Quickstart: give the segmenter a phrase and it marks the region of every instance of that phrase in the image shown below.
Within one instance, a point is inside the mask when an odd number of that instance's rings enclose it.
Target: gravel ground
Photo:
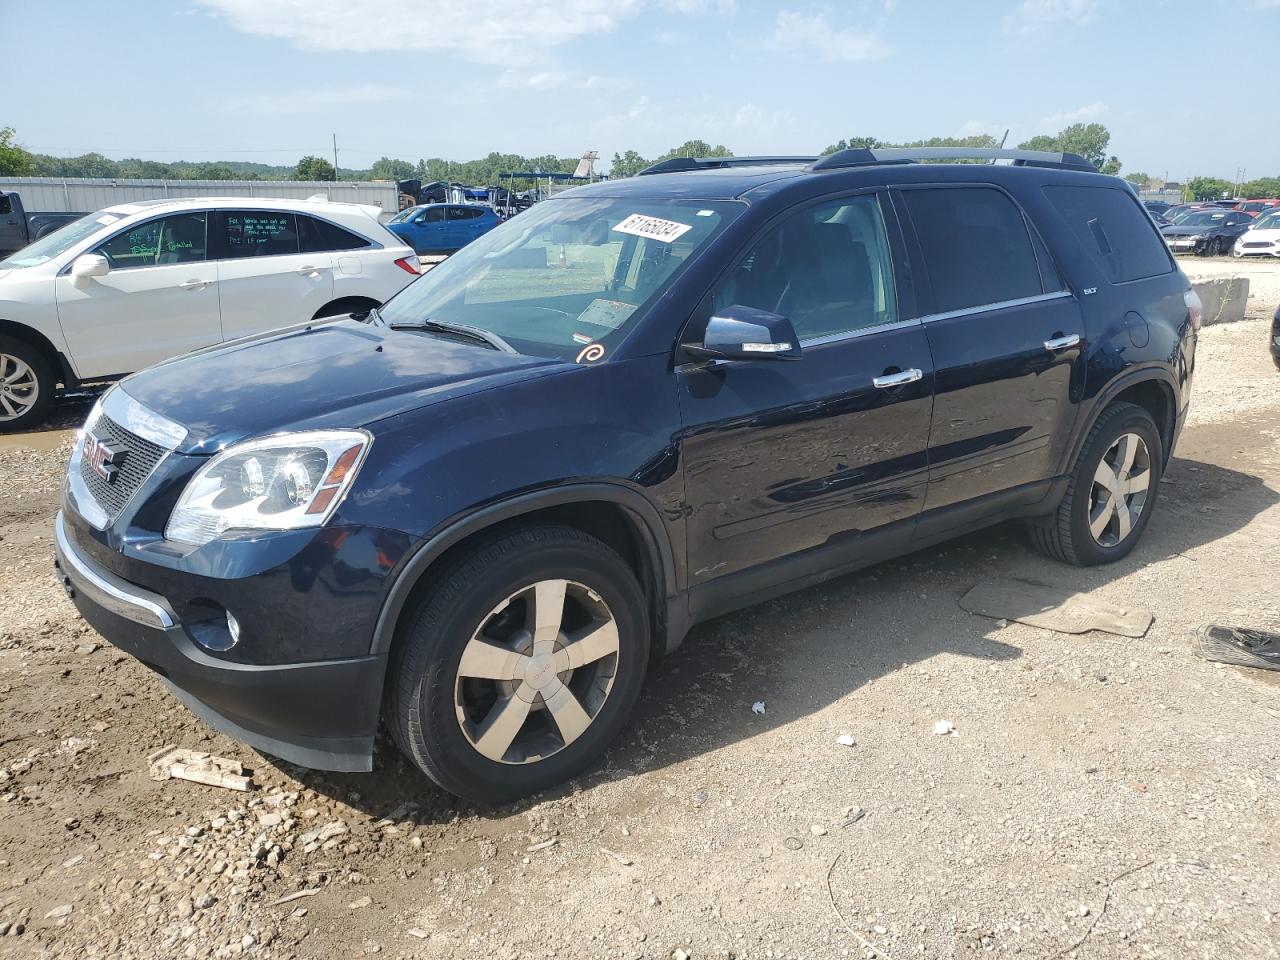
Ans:
[[[1144,543],[1122,564],[1088,571],[1056,565],[1032,552],[1018,527],[1005,526],[703,625],[650,676],[638,716],[598,769],[563,790],[498,810],[478,810],[443,795],[381,744],[372,775],[324,775],[279,764],[212,732],[175,703],[155,677],[88,631],[50,576],[51,527],[69,435],[46,433],[0,447],[0,955],[22,957],[169,957],[672,958],[968,957],[988,953],[1039,958],[1280,957],[1276,888],[1280,859],[1280,675],[1212,665],[1196,657],[1193,630],[1212,620],[1280,628],[1274,565],[1280,550],[1280,378],[1265,351],[1265,323],[1248,321],[1204,331],[1193,412]],[[1008,575],[1071,587],[1156,617],[1140,641],[1098,633],[1074,636],[967,615],[956,600],[981,578]],[[258,789],[248,794],[146,776],[147,753],[169,742],[237,759],[252,769]],[[933,735],[939,720],[952,722],[956,736]]]

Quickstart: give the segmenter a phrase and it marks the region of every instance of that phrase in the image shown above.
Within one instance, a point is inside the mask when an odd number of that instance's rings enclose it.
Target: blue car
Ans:
[[[365,319],[293,327],[171,359],[122,380],[95,405],[72,453],[54,533],[58,576],[90,626],[159,675],[177,698],[213,727],[289,762],[338,771],[371,770],[380,722],[410,761],[447,790],[475,802],[506,803],[579,775],[625,727],[653,658],[676,648],[694,623],[1012,518],[1028,522],[1033,542],[1052,558],[1084,567],[1122,560],[1141,539],[1189,406],[1202,304],[1130,188],[1074,154],[967,148],[846,150],[822,158],[672,158],[638,175],[575,188],[534,206],[404,288]],[[756,644],[789,677],[806,670],[804,645]],[[807,631],[827,616],[819,593],[800,605]],[[957,156],[1012,165],[920,163]],[[1165,536],[1176,539],[1180,513],[1164,510]],[[708,644],[750,620],[702,634]]]
[[[455,204],[433,203],[410,207],[396,215],[387,225],[389,229],[407,242],[419,255],[453,253],[498,225],[501,221],[490,207],[477,204],[459,205]]]

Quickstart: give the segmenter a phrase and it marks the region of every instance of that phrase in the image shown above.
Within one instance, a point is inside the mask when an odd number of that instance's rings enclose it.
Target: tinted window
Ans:
[[[935,299],[934,311],[943,313],[1040,295],[1043,291],[1037,260],[1022,212],[1004,193],[992,188],[967,188],[907,190],[903,194],[922,248]]]
[[[319,252],[349,250],[364,248],[370,246],[370,241],[329,222],[298,214],[297,218],[300,234],[301,252]]]
[[[104,256],[114,269],[204,261],[206,254],[206,214],[201,212],[176,215],[145,222],[110,238],[93,251]]]
[[[860,196],[830,202],[793,215],[758,242],[715,293],[714,306],[718,309],[737,304],[758,308],[789,317],[802,341],[888,323],[897,319],[890,255],[881,209],[876,196]]]
[[[233,259],[250,257],[295,254],[299,252],[299,243],[294,214],[269,211],[232,211],[224,216],[225,231],[226,257]]]
[[[428,223],[432,223],[443,222],[445,218],[445,208],[441,207],[430,207],[424,211],[419,219],[423,222]]]
[[[1046,186],[1045,193],[1067,222],[1079,241],[1101,267],[1107,279],[1114,283],[1130,281],[1169,273],[1173,268],[1166,246],[1150,220],[1127,191],[1101,187]],[[1205,216],[1209,223],[1215,222],[1213,216]]]
[[[12,203],[7,195],[0,194],[0,215],[7,215],[12,213]]]

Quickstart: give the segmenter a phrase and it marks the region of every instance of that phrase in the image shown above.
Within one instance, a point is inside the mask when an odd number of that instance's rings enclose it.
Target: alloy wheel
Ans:
[[[578,582],[566,580],[542,580],[519,590],[497,605],[482,621],[462,652],[455,683],[455,708],[459,725],[470,746],[490,761],[508,764],[533,763],[555,754],[582,736],[600,713],[613,688],[619,660],[619,634],[615,618],[599,594]]]
[[[1124,433],[1110,445],[1096,468],[1090,493],[1089,514],[1089,528],[1094,539],[1101,547],[1115,547],[1124,541],[1136,526],[1147,504],[1151,478],[1151,456],[1145,441],[1137,433]]]
[[[12,421],[26,414],[36,403],[39,397],[39,382],[33,369],[26,361],[16,356],[0,353],[0,421]]]

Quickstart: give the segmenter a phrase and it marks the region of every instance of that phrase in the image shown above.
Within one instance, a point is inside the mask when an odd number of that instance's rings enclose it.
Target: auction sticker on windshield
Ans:
[[[631,214],[611,229],[615,231],[655,240],[666,243],[671,243],[690,230],[691,225],[640,214]]]

